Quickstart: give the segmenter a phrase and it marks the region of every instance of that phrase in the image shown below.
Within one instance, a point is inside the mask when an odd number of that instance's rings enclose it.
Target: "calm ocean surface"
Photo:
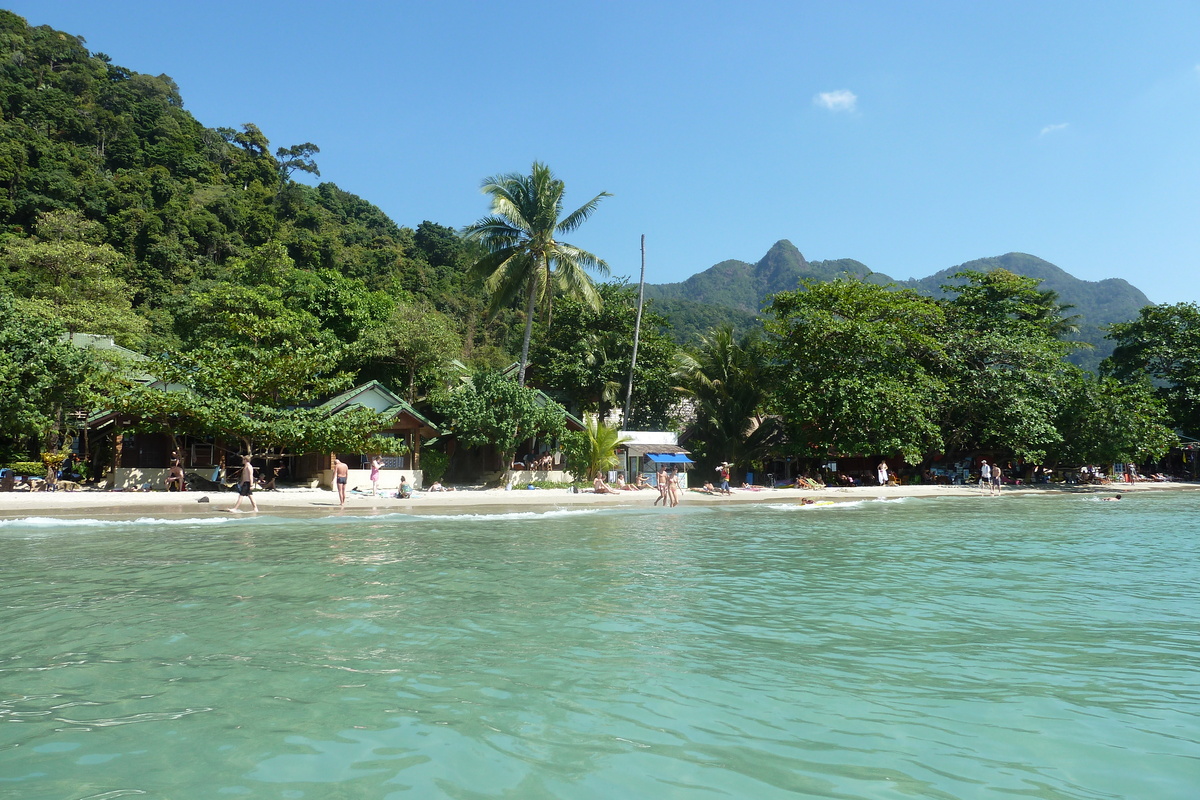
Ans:
[[[1163,492],[1109,503],[1073,496],[863,502],[836,507],[741,506],[503,515],[159,520],[128,522],[0,521],[0,797],[28,800],[102,798],[694,798],[1196,798],[1200,787],[1200,494]]]

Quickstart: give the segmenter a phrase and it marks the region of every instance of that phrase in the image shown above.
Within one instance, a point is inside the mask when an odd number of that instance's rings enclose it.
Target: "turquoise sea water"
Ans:
[[[1195,798],[1200,782],[1200,494],[1166,493],[1109,503],[1073,496],[893,501],[812,508],[746,506],[459,516],[146,520],[124,523],[0,520],[0,797],[25,798],[658,798]]]

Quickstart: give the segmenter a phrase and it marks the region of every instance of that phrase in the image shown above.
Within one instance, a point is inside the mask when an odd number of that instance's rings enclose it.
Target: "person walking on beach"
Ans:
[[[879,486],[885,486],[888,484],[889,470],[886,460],[881,460],[877,468],[877,478]]]
[[[379,483],[380,471],[385,465],[382,457],[377,455],[372,459],[371,466],[370,480],[372,484],[372,496],[378,496],[379,492],[378,483]]]
[[[986,460],[981,460],[979,484],[981,490],[986,489],[990,490],[991,483],[992,469],[989,465]]]
[[[676,470],[672,469],[667,480],[667,488],[671,507],[676,507],[679,503],[679,485],[678,474]]]
[[[238,487],[238,499],[230,512],[239,512],[243,499],[248,499],[252,510],[258,512],[256,502],[253,497],[254,483],[254,468],[251,463],[251,457],[248,455],[244,455],[243,460]]]
[[[339,456],[335,455],[334,468],[335,484],[336,484],[339,497],[339,505],[344,506],[346,499],[346,488],[348,480],[348,466],[340,460]]]
[[[999,496],[1002,487],[1003,477],[1003,471],[999,464],[995,464],[992,468],[991,484],[993,496]]]
[[[730,466],[728,462],[722,462],[718,469],[720,480],[720,493],[726,495],[731,495],[731,490],[729,486],[730,472],[729,468]]]

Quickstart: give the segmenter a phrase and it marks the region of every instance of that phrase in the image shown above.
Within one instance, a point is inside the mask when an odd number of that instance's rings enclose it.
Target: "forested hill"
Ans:
[[[344,341],[386,312],[390,298],[431,303],[465,334],[464,352],[501,350],[508,328],[482,323],[483,301],[462,287],[470,254],[453,229],[426,221],[415,229],[399,226],[373,204],[328,182],[311,185],[296,180],[318,178],[318,146],[308,141],[274,148],[266,133],[250,122],[236,127],[207,127],[186,111],[178,87],[169,76],[138,73],[113,63],[107,55],[88,51],[84,38],[43,26],[31,27],[18,15],[0,9],[0,287],[16,293],[23,313],[50,317],[70,328],[115,335],[121,343],[146,352],[177,349],[190,332],[183,318],[190,297],[212,285],[253,274],[288,293],[302,284],[308,300],[299,304]],[[55,273],[53,263],[73,264],[70,277]],[[290,269],[283,278],[270,279],[270,269]],[[54,262],[56,248],[73,255]]]
[[[772,293],[795,289],[802,278],[826,282],[841,277],[855,277],[876,285],[893,283],[927,295],[942,296],[941,285],[955,283],[948,276],[962,270],[986,272],[999,268],[1043,281],[1042,288],[1057,292],[1060,302],[1071,306],[1066,315],[1079,315],[1077,340],[1095,344],[1096,350],[1081,354],[1076,360],[1089,367],[1111,351],[1111,344],[1105,340],[1102,326],[1134,319],[1140,308],[1151,303],[1143,293],[1123,279],[1109,279],[1097,282],[1078,279],[1051,263],[1031,255],[1016,253],[966,262],[921,279],[897,281],[852,259],[809,262],[791,242],[783,239],[772,246],[766,255],[755,264],[732,260],[722,262],[679,283],[646,285],[646,297],[655,299],[680,335],[706,329],[705,323],[720,315],[710,307],[728,309],[728,318],[739,330],[747,327]],[[693,317],[704,321],[693,325]]]
[[[850,259],[809,262],[790,241],[780,240],[755,264],[734,260],[724,261],[679,283],[646,284],[646,298],[655,300],[655,306],[671,323],[672,332],[677,342],[686,345],[718,325],[729,323],[740,333],[756,325],[757,316],[767,297],[779,291],[795,289],[801,279],[827,281],[842,277],[855,277],[871,282],[889,283],[892,279],[874,273],[860,262]]]
[[[849,259],[809,262],[789,240],[780,240],[755,265],[736,260],[723,261],[679,283],[651,284],[646,285],[646,297],[658,300],[685,300],[725,307],[755,314],[761,309],[766,297],[779,291],[795,289],[801,279],[830,280],[840,277],[862,278],[871,282],[892,282],[887,276],[878,276],[860,262]]]
[[[1075,306],[1069,313],[1079,314],[1092,323],[1105,324],[1128,321],[1134,318],[1141,307],[1150,304],[1150,300],[1138,289],[1123,279],[1112,278],[1096,282],[1079,279],[1051,263],[1032,255],[1021,253],[1010,253],[1000,256],[975,260],[943,270],[925,278],[897,282],[902,286],[911,287],[923,294],[938,296],[944,294],[940,286],[962,282],[949,278],[952,274],[964,270],[986,272],[996,269],[1003,269],[1042,281],[1041,288],[1057,292],[1061,301]]]

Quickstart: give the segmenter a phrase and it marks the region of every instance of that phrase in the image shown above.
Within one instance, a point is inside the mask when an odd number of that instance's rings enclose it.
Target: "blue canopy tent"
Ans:
[[[644,457],[656,463],[677,464],[691,464],[696,463],[686,455],[681,453],[646,453]]]

